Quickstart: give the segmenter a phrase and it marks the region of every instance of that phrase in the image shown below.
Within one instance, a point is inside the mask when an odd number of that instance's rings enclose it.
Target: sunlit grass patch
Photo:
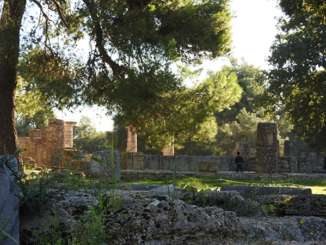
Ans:
[[[280,187],[303,188],[310,188],[313,194],[322,194],[326,195],[326,180],[322,179],[307,180],[305,179],[291,179],[293,178],[279,180],[271,179],[240,179],[221,178],[209,177],[185,177],[183,178],[178,178],[177,180],[171,179],[151,180],[147,179],[145,180],[133,181],[132,183],[136,184],[153,185],[174,184],[180,188],[193,188],[197,190],[215,189],[220,188],[226,186],[250,186],[273,187]]]

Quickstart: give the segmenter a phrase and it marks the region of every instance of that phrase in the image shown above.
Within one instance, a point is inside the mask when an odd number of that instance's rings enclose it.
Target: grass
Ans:
[[[257,186],[282,187],[305,188],[310,188],[313,194],[322,194],[326,195],[326,179],[309,179],[291,178],[278,180],[274,179],[233,179],[227,178],[205,177],[187,177],[175,179],[171,178],[167,179],[145,179],[134,181],[126,181],[117,183],[107,178],[89,178],[71,171],[63,171],[59,173],[53,173],[46,171],[37,171],[28,169],[24,171],[27,175],[28,182],[33,184],[41,181],[44,184],[52,188],[56,187],[73,190],[86,189],[95,189],[99,190],[108,189],[114,189],[120,187],[127,187],[133,184],[150,185],[159,185],[174,184],[178,187],[182,188],[191,187],[200,190],[220,188],[226,186],[234,186],[238,185]]]
[[[260,179],[244,179],[238,180],[225,178],[205,177],[185,177],[187,178],[182,178],[175,181],[176,186],[181,188],[192,187],[198,190],[213,189],[220,188],[226,186],[236,186],[240,185],[251,186],[277,187],[307,188],[311,189],[313,194],[322,194],[326,195],[326,179],[315,179],[311,180],[297,179],[276,180]],[[151,185],[155,184],[159,185],[168,184],[174,184],[174,179],[156,180],[147,179],[131,182],[128,184],[138,184]]]

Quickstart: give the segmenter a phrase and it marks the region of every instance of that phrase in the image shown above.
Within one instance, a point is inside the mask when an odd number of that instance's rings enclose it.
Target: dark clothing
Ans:
[[[239,154],[235,159],[236,166],[236,170],[237,172],[242,171],[243,171],[243,166],[242,166],[244,162],[244,160]]]

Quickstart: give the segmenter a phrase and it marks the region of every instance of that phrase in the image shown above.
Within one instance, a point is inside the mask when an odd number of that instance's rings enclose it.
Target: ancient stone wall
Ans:
[[[190,172],[209,172],[214,173],[220,171],[226,171],[235,170],[235,167],[233,163],[233,157],[202,156],[190,156],[186,155],[170,156],[154,155],[150,154],[134,153],[126,153],[122,158],[122,169],[127,170],[142,170],[165,171]]]
[[[321,154],[316,152],[303,142],[296,140],[287,140],[284,144],[284,156],[283,160],[285,159],[288,163],[288,167],[287,172],[308,173],[321,172],[325,172],[324,160],[324,156]]]
[[[63,158],[64,150],[73,148],[73,128],[76,124],[73,122],[66,122],[56,119],[50,121],[48,126],[41,129],[32,129],[29,133],[29,137],[18,137],[18,145],[21,152],[21,156],[23,160],[35,162],[39,165],[45,165],[51,167],[60,167],[61,159]]]
[[[237,154],[237,152],[240,152],[241,156],[245,159],[249,159],[257,157],[256,156],[256,147],[249,143],[244,141],[245,142],[237,142],[235,148],[232,152],[232,153],[235,157]]]
[[[254,148],[246,142],[239,142],[236,147],[234,152],[234,156],[200,156],[174,155],[173,147],[165,147],[162,151],[162,155],[154,155],[137,152],[137,133],[133,127],[126,127],[125,132],[126,146],[120,151],[124,152],[122,159],[122,169],[129,170],[176,171],[181,172],[205,172],[236,171],[234,160],[237,151],[240,151],[245,161],[243,164],[243,170],[262,174],[281,173],[318,173],[325,172],[324,156],[315,153],[310,150],[301,143],[285,142],[284,147],[284,157],[280,157],[279,142],[277,138],[277,125],[274,123],[259,123],[257,127],[257,135],[256,148]]]

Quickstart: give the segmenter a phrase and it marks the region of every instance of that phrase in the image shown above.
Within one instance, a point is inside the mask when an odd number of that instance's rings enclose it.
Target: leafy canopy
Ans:
[[[157,149],[161,149],[173,142],[179,148],[188,141],[199,142],[212,141],[216,134],[216,124],[214,116],[217,111],[221,111],[235,104],[241,97],[241,89],[238,84],[236,75],[231,69],[226,68],[221,71],[210,75],[207,79],[195,87],[190,89],[181,89],[165,95],[164,100],[157,112],[151,116],[144,114],[139,116],[144,120],[136,121],[134,124],[145,139],[146,144]],[[211,128],[208,127],[210,124]]]
[[[153,113],[166,94],[181,87],[180,77],[172,71],[171,64],[178,60],[188,63],[194,62],[204,57],[215,57],[228,53],[230,49],[230,13],[228,0],[122,0],[118,1],[96,0],[55,1],[39,0],[30,0],[31,5],[27,12],[29,16],[26,26],[30,26],[30,32],[24,32],[23,44],[24,50],[20,68],[21,75],[36,88],[49,97],[51,102],[57,106],[69,106],[74,104],[93,103],[106,106],[109,111],[114,111],[130,116],[134,121],[140,112],[146,111]],[[88,51],[83,48],[85,63],[75,47],[82,38],[90,39]],[[40,11],[33,11],[38,7]]]
[[[39,128],[45,126],[49,119],[50,119],[54,116],[53,113],[52,108],[49,104],[47,100],[42,93],[38,90],[29,90],[27,82],[20,77],[18,77],[18,81],[16,93],[16,103],[15,107],[16,111],[16,125],[19,136],[23,136],[28,134],[30,128]]]
[[[238,83],[242,89],[242,93],[241,100],[230,108],[216,114],[218,124],[218,128],[216,150],[219,154],[233,154],[239,145],[240,144],[244,144],[255,149],[256,143],[256,138],[257,124],[260,122],[272,121],[277,123],[280,135],[278,139],[282,142],[288,136],[292,129],[292,124],[290,123],[288,114],[283,111],[274,112],[266,102],[270,102],[268,98],[267,83],[267,78],[264,72],[260,69],[247,64],[239,64],[236,62],[232,62],[234,63],[231,69],[237,76]]]
[[[284,110],[289,114],[295,127],[295,132],[304,139],[316,146],[320,146],[326,149],[326,96],[326,73],[325,69],[326,65],[326,2],[313,0],[281,0],[280,5],[283,11],[287,15],[280,21],[281,31],[272,48],[272,54],[270,58],[270,63],[273,67],[269,74],[270,84],[269,90],[272,95],[274,100],[275,110]]]

